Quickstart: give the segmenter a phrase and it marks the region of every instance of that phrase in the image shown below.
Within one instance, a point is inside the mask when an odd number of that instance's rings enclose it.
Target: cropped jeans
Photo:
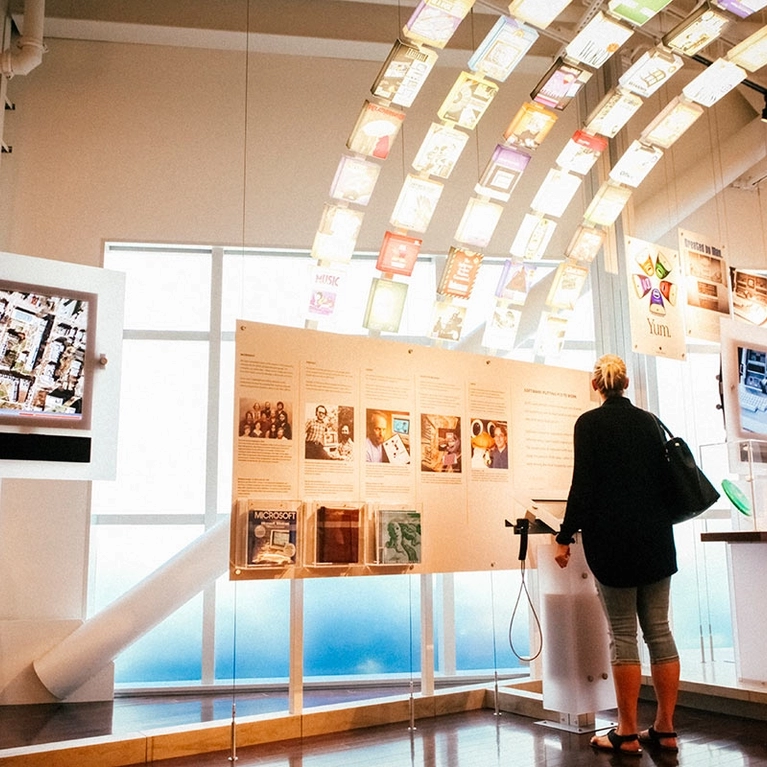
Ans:
[[[640,664],[637,632],[637,618],[642,630],[644,640],[648,648],[652,665],[679,660],[678,651],[669,624],[670,577],[640,587],[616,588],[597,583],[600,598],[608,623],[610,638],[611,663],[615,665]]]

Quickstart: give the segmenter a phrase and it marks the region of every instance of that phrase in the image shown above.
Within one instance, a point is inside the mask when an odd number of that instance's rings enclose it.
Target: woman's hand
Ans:
[[[560,568],[564,568],[568,565],[570,557],[570,546],[566,544],[556,544],[556,551],[554,559]]]

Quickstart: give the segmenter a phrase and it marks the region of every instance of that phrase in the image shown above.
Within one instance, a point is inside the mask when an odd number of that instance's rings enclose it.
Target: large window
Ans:
[[[312,263],[307,253],[110,244],[105,251],[104,268],[126,272],[126,304],[117,480],[94,483],[90,612],[95,613],[164,563],[231,510],[234,332],[236,318],[297,327],[305,325]],[[122,653],[116,661],[116,682],[125,688],[161,684],[221,684],[235,679],[253,683],[288,678],[290,585],[287,581],[230,582],[223,572],[214,588],[206,589]],[[421,665],[421,576],[308,579],[304,588],[304,671],[306,679],[348,678],[368,680],[418,675]],[[438,677],[523,672],[526,665],[512,652],[509,640],[510,621],[520,584],[517,571],[433,575],[435,662]],[[422,257],[409,281],[408,300],[398,338],[426,342],[435,288],[444,258]],[[371,278],[376,275],[373,259],[362,255],[351,262],[336,313],[318,329],[346,333],[366,333],[361,324]],[[581,299],[560,364],[588,369],[593,359],[594,346],[590,296]],[[467,314],[464,336],[473,340],[483,322],[503,261],[488,259],[484,265]],[[512,627],[515,652],[524,658],[529,652],[527,609],[518,610]],[[532,361],[535,355],[531,338],[513,356]]]

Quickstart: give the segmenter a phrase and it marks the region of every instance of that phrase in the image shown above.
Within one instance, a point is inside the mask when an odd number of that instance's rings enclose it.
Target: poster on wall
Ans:
[[[738,270],[734,270],[732,277],[733,288],[732,292],[733,308],[733,313],[736,317],[753,325],[764,325],[767,321],[767,275],[761,272]]]
[[[686,340],[684,328],[684,282],[677,251],[635,238],[627,236],[625,240],[628,288],[627,292],[630,312],[630,324],[633,350],[638,353],[675,359],[684,360],[686,355]]]
[[[720,318],[730,316],[730,300],[729,271],[724,255],[724,247],[711,241],[711,239],[703,235],[680,229],[678,233],[680,252],[686,292],[685,313],[685,324],[688,337],[718,342],[720,337]]]

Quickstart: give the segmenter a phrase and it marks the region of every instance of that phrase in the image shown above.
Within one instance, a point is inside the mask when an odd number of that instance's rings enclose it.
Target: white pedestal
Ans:
[[[543,637],[542,660],[542,691],[544,708],[560,712],[560,725],[576,730],[594,722],[594,712],[616,707],[610,664],[608,630],[593,576],[586,565],[581,544],[573,544],[571,548],[571,559],[567,568],[561,569],[554,561],[555,544],[538,548],[538,566],[541,601],[541,625]]]
[[[736,671],[739,681],[767,684],[767,653],[765,649],[765,637],[767,633],[767,612],[764,608],[764,597],[767,592],[767,531],[735,531],[718,533],[703,533],[700,538],[705,542],[725,542],[727,546],[731,610],[732,614]]]

